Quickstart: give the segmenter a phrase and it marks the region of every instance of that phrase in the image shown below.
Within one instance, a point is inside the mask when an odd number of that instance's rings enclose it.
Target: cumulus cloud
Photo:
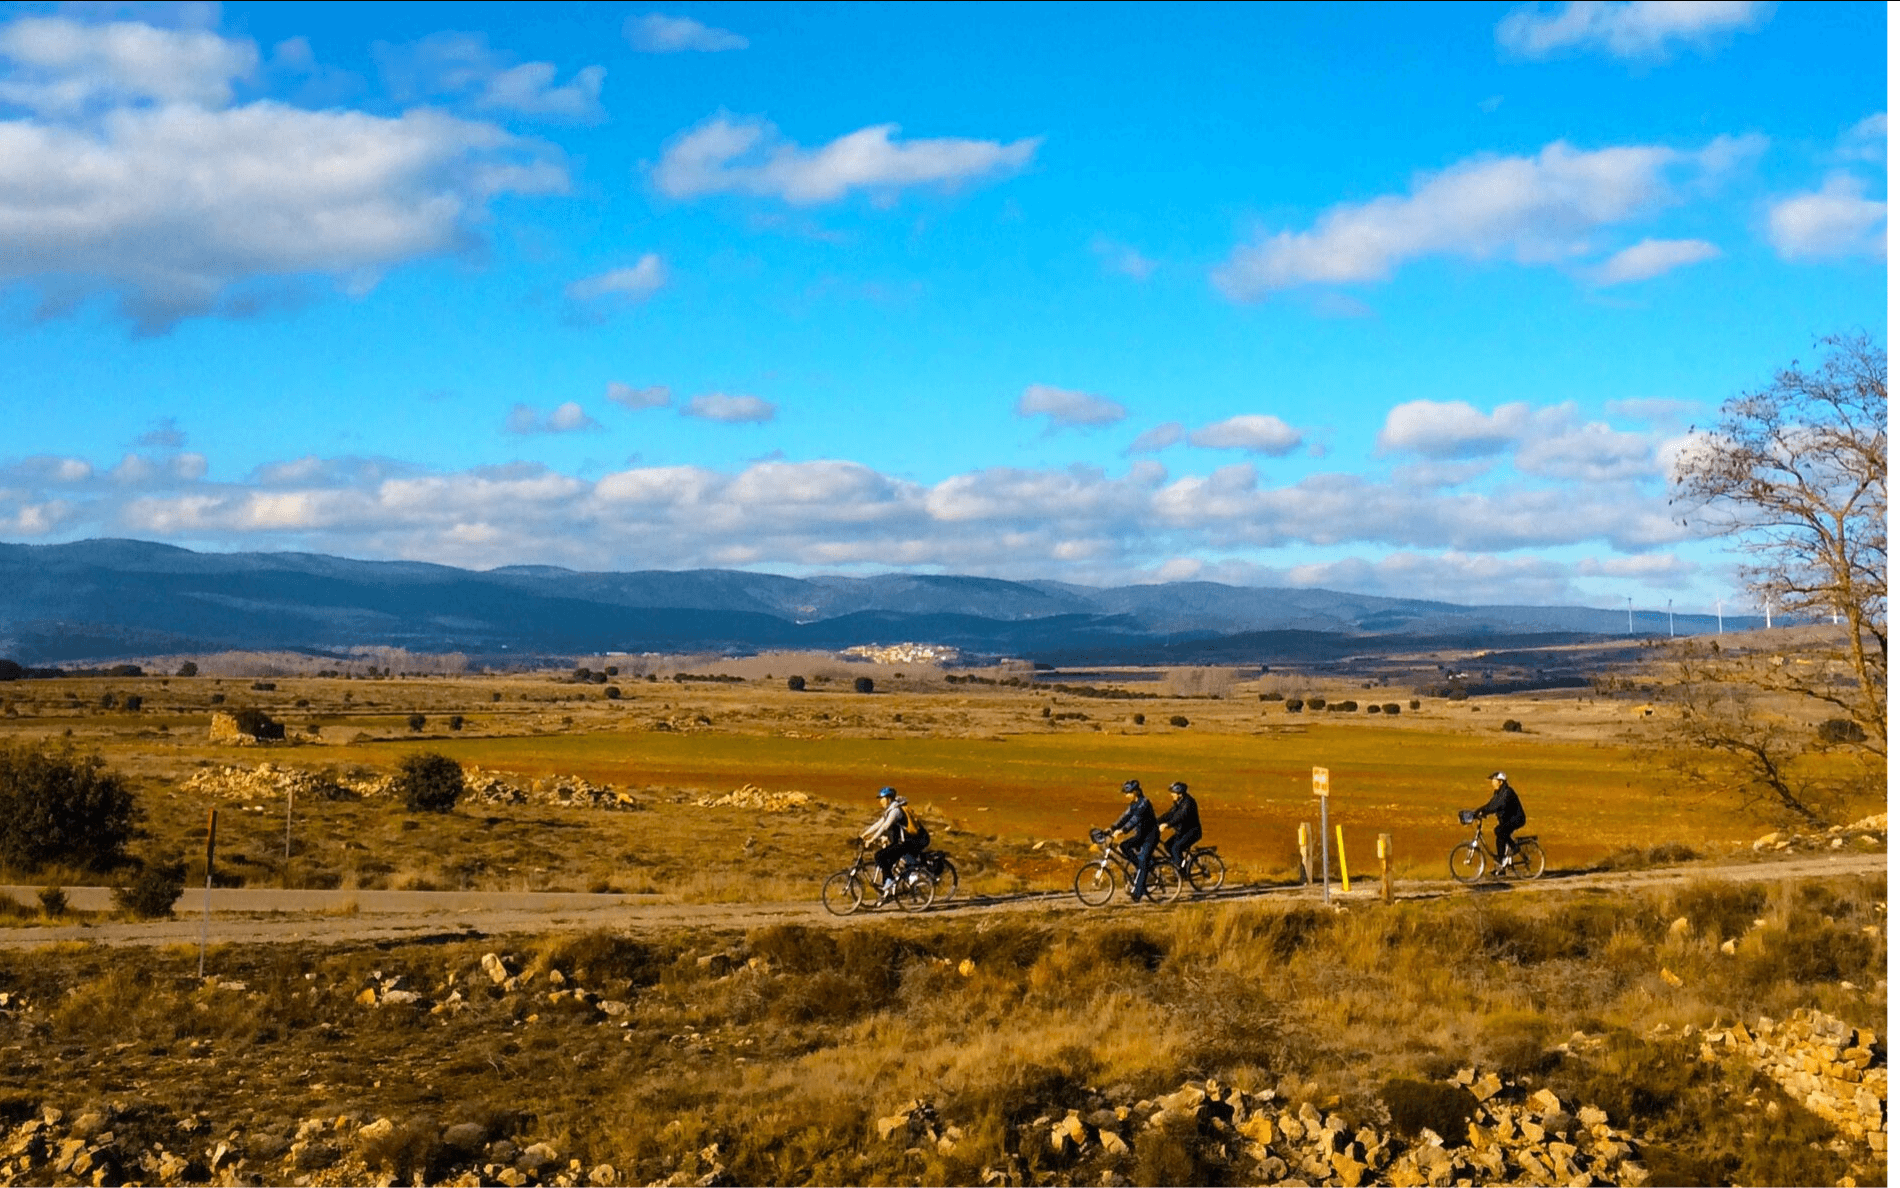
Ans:
[[[611,296],[624,298],[636,302],[644,300],[666,284],[667,272],[663,261],[657,253],[646,253],[632,266],[611,270],[573,282],[566,288],[567,297],[577,301],[592,301]]]
[[[54,16],[20,18],[0,27],[0,55],[10,60],[13,69],[0,83],[0,101],[47,115],[74,116],[98,105],[139,102],[219,107],[231,102],[234,81],[250,77],[259,63],[255,46],[247,41],[228,40],[207,30],[160,28],[137,22],[88,23]]]
[[[1590,251],[1593,232],[1654,213],[1677,199],[1671,171],[1685,171],[1706,179],[1729,168],[1737,158],[1759,150],[1758,141],[1720,138],[1696,154],[1659,146],[1622,146],[1586,152],[1557,141],[1531,157],[1476,157],[1419,178],[1408,193],[1337,206],[1323,214],[1310,230],[1264,235],[1237,248],[1213,274],[1214,283],[1233,300],[1250,300],[1300,285],[1381,281],[1408,260],[1438,255],[1476,259],[1507,258],[1522,264],[1553,264]]]
[[[556,85],[558,68],[551,62],[514,63],[509,56],[490,48],[485,33],[439,32],[407,45],[378,44],[372,48],[391,93],[400,101],[447,99],[467,104],[474,109],[588,122],[605,117],[599,98],[606,71],[598,64],[579,69],[566,84]]]
[[[1142,432],[1130,445],[1126,452],[1132,454],[1153,453],[1177,444],[1185,438],[1185,427],[1179,422],[1165,422]]]
[[[951,187],[1007,175],[1026,167],[1040,143],[1039,137],[1003,142],[952,138],[896,140],[896,124],[875,125],[847,134],[817,149],[807,149],[784,139],[775,127],[764,120],[736,118],[721,114],[672,140],[652,173],[656,186],[670,197],[685,199],[723,192],[768,197],[799,206],[833,203],[857,191],[888,197],[905,188],[932,185]]]
[[[1820,191],[1790,197],[1775,204],[1769,212],[1768,238],[1780,257],[1790,260],[1830,259],[1854,256],[1885,256],[1886,202],[1865,197],[1863,183],[1847,174],[1835,174],[1827,179]]]
[[[518,435],[557,434],[600,430],[602,426],[587,413],[578,402],[563,402],[545,413],[526,404],[518,403],[513,406],[508,415],[504,426],[507,432]]]
[[[1496,27],[1497,44],[1509,55],[1532,59],[1547,58],[1568,50],[1595,50],[1623,60],[1661,60],[1672,56],[1681,45],[1705,51],[1733,32],[1754,30],[1767,22],[1776,5],[1738,0],[1639,0],[1623,4],[1577,0],[1551,8],[1541,5],[1523,6],[1507,14]]]
[[[124,103],[76,122],[36,117],[0,121],[0,283],[31,282],[40,289],[42,314],[62,313],[94,294],[115,294],[143,333],[161,332],[182,318],[216,312],[240,314],[270,301],[244,286],[326,275],[345,293],[362,295],[384,271],[409,260],[463,249],[496,194],[555,192],[566,188],[566,170],[545,148],[490,125],[420,108],[393,118],[340,109],[308,111],[269,101],[219,108],[228,89],[181,90],[164,79],[193,72],[204,55],[197,42],[160,41],[137,86],[154,94],[151,104]],[[66,22],[81,43],[102,41],[107,32]],[[46,62],[91,61],[44,54]],[[78,80],[99,94],[90,74]]]
[[[1443,402],[1420,400],[1403,403],[1390,410],[1375,442],[1380,453],[1412,453],[1435,459],[1469,459],[1504,453],[1529,430],[1532,419],[1530,405],[1520,402],[1504,404],[1487,415],[1463,401]]]
[[[1190,444],[1202,448],[1243,450],[1278,457],[1292,452],[1303,443],[1302,435],[1277,417],[1263,414],[1242,414],[1194,430],[1187,435]]]
[[[1156,268],[1155,262],[1132,247],[1118,243],[1098,235],[1091,241],[1090,248],[1106,270],[1139,281],[1146,281]]]
[[[1608,558],[1588,557],[1577,563],[1577,572],[1587,576],[1600,576],[1636,579],[1652,585],[1667,587],[1677,584],[1680,579],[1692,575],[1702,569],[1698,563],[1684,559],[1666,551]]]
[[[1456,464],[1511,454],[1514,466],[1521,474],[1580,482],[1634,481],[1663,475],[1662,442],[1653,435],[1619,431],[1602,422],[1580,422],[1570,404],[1537,409],[1524,402],[1507,403],[1486,414],[1464,402],[1413,401],[1392,408],[1376,440],[1379,453],[1416,455],[1438,464],[1451,464],[1451,469],[1404,467],[1399,473],[1405,483],[1422,486],[1454,486],[1483,471],[1460,472]]]
[[[607,400],[623,407],[636,410],[670,406],[672,396],[671,391],[666,385],[653,385],[638,387],[611,380],[607,385],[605,395]]]
[[[724,29],[707,26],[691,18],[670,16],[658,13],[649,13],[644,15],[629,17],[623,25],[623,34],[634,49],[648,53],[709,52],[735,51],[747,48],[749,43],[745,37]]]
[[[731,394],[715,392],[693,396],[681,409],[681,415],[706,420],[728,423],[762,423],[776,418],[777,405],[754,395]]]
[[[1118,402],[1080,391],[1064,389],[1042,384],[1030,384],[1017,401],[1016,416],[1025,418],[1045,415],[1051,428],[1075,428],[1115,424],[1127,416],[1125,407]]]
[[[1722,254],[1716,246],[1703,240],[1664,240],[1646,239],[1617,253],[1591,271],[1591,278],[1598,286],[1608,286],[1650,279],[1679,267],[1716,258]]]
[[[1567,426],[1558,431],[1534,437],[1520,444],[1512,461],[1522,473],[1592,483],[1660,476],[1664,467],[1658,456],[1658,443],[1652,436],[1618,431],[1601,422]]]
[[[1666,398],[1631,398],[1607,401],[1604,406],[1606,413],[1611,416],[1651,424],[1680,424],[1693,415],[1700,406],[1693,402]]]
[[[1842,135],[1839,150],[1840,156],[1850,160],[1884,164],[1886,160],[1887,113],[1879,112],[1864,118],[1851,127]]]

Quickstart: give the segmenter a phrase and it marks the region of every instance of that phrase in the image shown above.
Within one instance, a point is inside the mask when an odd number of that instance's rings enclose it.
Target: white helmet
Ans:
[[[1489,778],[1493,781],[1506,782],[1507,778],[1505,772],[1501,771],[1494,771]]]

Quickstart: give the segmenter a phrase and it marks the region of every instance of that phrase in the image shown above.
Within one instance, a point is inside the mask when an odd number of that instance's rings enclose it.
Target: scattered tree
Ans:
[[[465,780],[461,765],[448,756],[433,752],[418,752],[404,756],[399,765],[393,789],[410,811],[444,813],[450,812],[465,790]]]
[[[136,713],[142,711],[143,700],[142,696],[137,694],[129,694],[123,700],[123,707],[126,711]]]
[[[408,728],[413,732],[420,732],[426,726],[426,716],[418,712],[408,715],[407,720]]]
[[[857,693],[864,694],[869,694],[874,692],[875,685],[873,679],[869,677],[858,677],[854,682],[854,689]]]
[[[1302,712],[1305,706],[1305,700],[1300,698],[1287,698],[1284,703],[1285,711],[1290,714]]]
[[[1523,728],[1520,721],[1513,719],[1507,719],[1502,722],[1501,729],[1505,732],[1521,732]]]
[[[451,716],[448,720],[448,728],[452,731],[460,731],[464,728],[465,720],[462,715],[457,714]]]
[[[26,872],[54,863],[104,871],[122,862],[140,815],[130,789],[118,775],[107,770],[99,755],[81,756],[69,747],[55,750],[36,744],[0,744],[0,863],[13,870]]]
[[[788,690],[796,692],[805,690],[806,686],[806,679],[802,676],[798,675],[794,675],[787,678],[787,686]]]
[[[186,661],[179,668],[176,675],[180,677],[196,677],[199,673],[198,665],[192,661]]]
[[[1172,715],[1169,720],[1169,724],[1174,727],[1181,728],[1185,728],[1190,725],[1190,721],[1186,716],[1180,715]]]
[[[1386,715],[1398,715],[1401,711],[1401,706],[1397,703],[1384,703],[1382,707],[1383,711]],[[1412,708],[1417,709],[1417,701],[1412,702]]]
[[[1138,712],[1132,715],[1132,721],[1134,725],[1140,726],[1145,725],[1145,714]]]
[[[618,686],[610,685],[603,690],[603,695],[606,700],[617,700],[621,698],[622,694],[622,690]]]

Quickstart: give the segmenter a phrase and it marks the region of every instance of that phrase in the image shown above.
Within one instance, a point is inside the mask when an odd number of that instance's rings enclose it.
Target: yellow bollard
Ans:
[[[1377,851],[1380,863],[1382,890],[1382,900],[1389,905],[1393,899],[1391,867],[1392,847],[1390,833],[1380,833],[1377,840]]]
[[[1347,866],[1345,846],[1343,836],[1343,825],[1335,826],[1337,841],[1341,864],[1342,891],[1350,892],[1350,881]]]

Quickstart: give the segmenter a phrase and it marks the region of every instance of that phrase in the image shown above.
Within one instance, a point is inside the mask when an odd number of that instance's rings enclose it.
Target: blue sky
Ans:
[[[199,547],[606,569],[731,566],[797,573],[906,569],[1109,583],[1199,578],[1492,602],[1736,604],[1731,555],[1677,522],[1667,501],[1668,461],[1693,426],[1834,331],[1886,332],[1886,12],[1875,4],[1408,6],[0,5],[0,539],[33,543],[122,535]]]

